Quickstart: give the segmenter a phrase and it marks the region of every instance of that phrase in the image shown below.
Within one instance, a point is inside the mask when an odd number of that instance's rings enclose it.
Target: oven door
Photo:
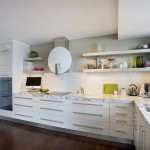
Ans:
[[[0,109],[8,110],[12,111],[12,78],[6,77],[4,78],[0,78]]]

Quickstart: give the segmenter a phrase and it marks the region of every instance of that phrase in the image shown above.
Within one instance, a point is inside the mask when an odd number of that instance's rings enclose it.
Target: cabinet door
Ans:
[[[1,49],[0,54],[0,65],[11,66],[12,64],[12,53],[8,50],[4,50],[2,51]]]

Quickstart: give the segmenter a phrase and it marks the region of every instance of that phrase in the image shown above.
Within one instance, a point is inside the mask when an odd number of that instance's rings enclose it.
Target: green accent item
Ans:
[[[103,94],[114,94],[114,91],[118,91],[118,84],[104,84],[103,87]]]
[[[32,51],[31,50],[30,55],[31,58],[38,57],[38,53],[34,51]]]

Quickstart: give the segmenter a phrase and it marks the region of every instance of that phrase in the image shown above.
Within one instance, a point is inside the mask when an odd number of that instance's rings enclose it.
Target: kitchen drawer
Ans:
[[[69,118],[69,128],[73,130],[81,131],[91,133],[104,135],[108,135],[109,133],[109,123],[107,123],[100,121],[96,121],[92,120],[94,121],[89,120],[74,118]]]
[[[13,100],[13,110],[18,109],[20,109],[26,111],[33,111],[34,109],[34,103],[32,99],[33,98],[23,98],[17,97],[19,98],[15,97]]]
[[[38,113],[38,122],[42,124],[48,125],[56,127],[68,128],[68,117],[64,117],[55,115],[44,114]]]
[[[54,103],[50,104],[45,103],[41,102],[43,103],[36,103],[36,110],[34,111],[41,113],[49,114],[53,115],[68,116],[68,111],[67,106],[66,106],[62,104],[52,104]]]
[[[110,117],[114,116],[115,117],[128,117],[133,118],[133,111],[131,110],[132,111],[126,110],[112,109],[110,109]]]
[[[133,140],[133,126],[118,124],[114,124],[110,123],[110,136],[115,137],[127,139],[129,139]]]
[[[85,106],[81,107],[70,106],[69,109],[69,116],[72,117],[76,118],[85,119],[100,121],[109,122],[109,109],[103,109],[93,108],[89,107],[91,108]]]
[[[120,124],[129,125],[133,125],[133,118],[125,117],[115,117],[111,116],[110,118],[110,122],[113,123]]]
[[[97,101],[92,100],[94,101],[90,100],[91,101],[87,100],[70,100],[68,101],[69,105],[71,105],[81,107],[86,107],[95,108],[99,108],[97,109],[102,108],[109,108],[109,103],[100,101],[97,100]]]
[[[25,111],[18,109],[17,109],[13,111],[13,118],[19,119],[22,120],[34,122],[35,120],[35,116],[33,112],[29,111]]]
[[[129,111],[128,110],[130,111],[133,110],[133,104],[131,103],[110,103],[110,109],[124,110],[127,111],[125,110]]]
[[[59,98],[52,98],[48,97],[50,98],[39,98],[39,102],[41,102],[47,104],[61,104],[59,105],[65,104],[65,100],[66,102],[67,100]]]

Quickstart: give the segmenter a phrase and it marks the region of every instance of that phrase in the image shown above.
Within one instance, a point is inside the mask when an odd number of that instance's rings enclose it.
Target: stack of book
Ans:
[[[150,68],[150,60],[148,61],[146,61],[146,63],[144,65],[145,68]]]

